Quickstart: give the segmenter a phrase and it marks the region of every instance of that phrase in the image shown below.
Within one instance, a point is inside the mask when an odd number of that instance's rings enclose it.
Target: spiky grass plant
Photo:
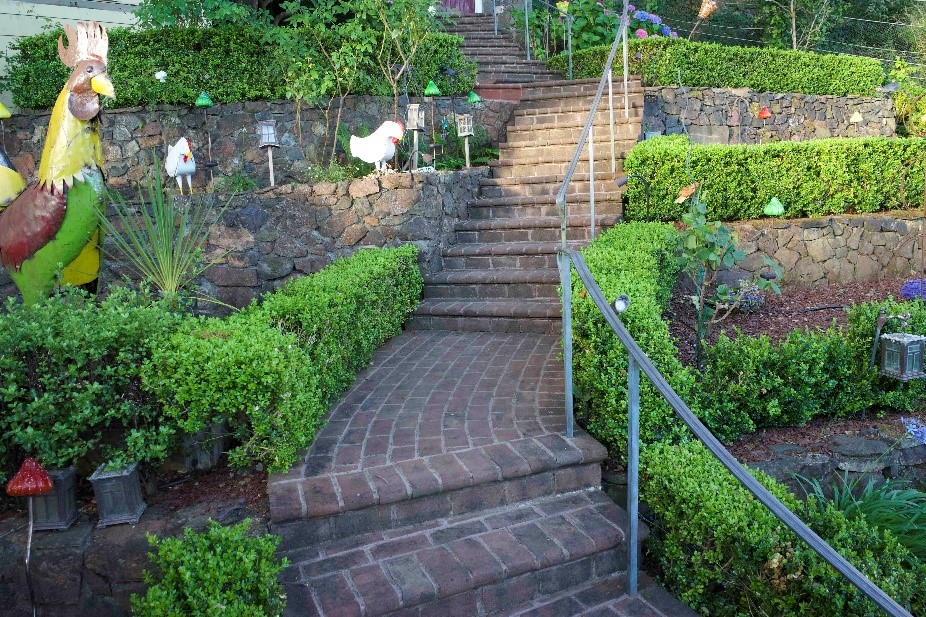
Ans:
[[[117,250],[125,259],[125,263],[139,278],[142,284],[152,287],[173,306],[180,306],[185,298],[195,298],[213,302],[219,302],[202,294],[191,292],[195,279],[217,261],[204,259],[204,251],[209,231],[211,207],[201,197],[179,207],[175,200],[166,198],[160,170],[155,164],[148,175],[148,181],[138,187],[138,206],[128,203],[120,193],[109,191],[109,204],[115,220],[111,220],[101,213],[100,218],[101,224]],[[216,221],[228,206],[230,200],[216,212]]]

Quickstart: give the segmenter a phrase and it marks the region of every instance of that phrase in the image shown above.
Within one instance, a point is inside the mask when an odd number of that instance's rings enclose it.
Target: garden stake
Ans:
[[[33,496],[50,493],[53,488],[52,481],[47,473],[34,458],[26,458],[19,470],[8,483],[6,488],[7,494],[13,497],[28,496],[28,532],[25,556],[25,567],[26,577],[33,617],[36,615],[36,607],[30,571],[30,556],[34,522],[33,501]]]

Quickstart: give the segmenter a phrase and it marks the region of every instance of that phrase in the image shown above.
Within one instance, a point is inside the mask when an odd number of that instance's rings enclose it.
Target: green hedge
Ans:
[[[274,37],[260,29],[244,26],[223,26],[211,28],[168,28],[137,31],[115,28],[109,31],[109,71],[116,93],[115,105],[122,107],[157,104],[192,105],[201,91],[206,90],[216,103],[283,99],[286,95],[284,77],[290,61],[272,41]],[[17,39],[11,47],[15,54],[10,57],[7,69],[8,84],[15,104],[24,108],[51,108],[70,72],[58,59],[56,43],[63,30],[55,29],[41,34]],[[433,78],[444,93],[466,92],[474,85],[476,74],[475,64],[466,61],[460,50],[462,38],[441,33],[431,33],[416,57],[415,64],[425,85]],[[369,66],[358,68],[370,76],[354,94],[391,94],[372,59]],[[449,65],[459,71],[452,85],[439,69]],[[164,83],[157,81],[153,74],[162,70],[168,74]],[[409,85],[413,95],[416,82]]]
[[[914,139],[874,138],[831,139],[751,145],[692,145],[690,157],[690,174],[685,170],[690,142],[683,136],[668,136],[639,142],[627,155],[624,168],[628,174],[640,174],[650,182],[650,215],[658,220],[675,221],[687,210],[687,204],[674,204],[679,189],[697,180],[701,183],[700,197],[708,207],[708,219],[729,221],[761,218],[764,207],[772,197],[777,197],[785,207],[785,218],[815,217],[834,214],[875,212],[881,210],[917,208],[922,204],[924,179],[922,162],[926,155],[926,141]],[[644,217],[646,206],[643,182],[633,182],[628,185],[626,218]]]
[[[661,316],[669,301],[677,270],[675,252],[677,240],[673,226],[655,223],[629,223],[615,226],[604,233],[583,251],[587,264],[606,298],[613,299],[624,293],[631,298],[630,308],[620,318],[643,349],[683,398],[694,388],[694,375],[679,362],[677,349]],[[627,413],[627,353],[587,294],[577,274],[573,273],[572,285],[573,315],[574,380],[580,417],[591,434],[608,447],[614,457],[623,457],[626,451]],[[641,379],[641,434],[645,443],[670,437],[680,429],[673,412],[645,379]]]
[[[240,465],[259,460],[273,472],[285,470],[294,462],[297,452],[311,444],[331,403],[351,383],[357,371],[368,363],[376,347],[401,330],[401,325],[417,304],[424,283],[416,264],[417,248],[411,245],[399,248],[364,250],[337,261],[316,274],[297,279],[226,321],[211,319],[200,320],[172,338],[152,358],[144,370],[145,385],[165,401],[164,410],[190,434],[218,422],[225,422],[240,443],[230,454],[230,463]]]
[[[819,95],[873,95],[876,88],[885,82],[885,73],[882,64],[875,59],[768,48],[730,46],[657,37],[630,40],[631,73],[640,75],[645,86],[678,86],[678,71],[681,71],[682,86],[689,87],[736,88],[745,87],[758,92],[801,93]],[[575,78],[595,78],[601,75],[610,49],[609,45],[591,48],[573,53],[573,69]],[[551,60],[550,67],[565,73],[569,61],[563,53]],[[640,60],[634,59],[639,51]]]
[[[662,569],[663,583],[697,612],[718,617],[738,617],[757,614],[816,617],[821,615],[862,616],[881,614],[869,601],[782,524],[740,484],[699,442],[680,445],[660,444],[643,449],[641,461],[643,493],[657,520],[649,543]],[[926,568],[905,569],[901,564],[909,560],[908,551],[888,532],[869,527],[863,518],[848,519],[832,507],[821,510],[812,498],[802,504],[782,486],[761,472],[753,473],[776,496],[861,571],[902,605],[912,606],[913,614],[923,614]]]
[[[11,300],[0,315],[0,480],[26,455],[36,457],[44,466],[61,467],[77,464],[90,469],[101,462],[158,461],[167,457],[177,426],[162,420],[159,401],[141,390],[140,365],[181,326],[184,318],[162,305],[124,289],[117,289],[99,303],[76,289],[69,289],[29,307]]]

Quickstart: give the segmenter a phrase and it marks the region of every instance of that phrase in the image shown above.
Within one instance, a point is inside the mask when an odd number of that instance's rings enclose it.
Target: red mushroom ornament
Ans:
[[[6,487],[6,491],[9,496],[16,497],[40,495],[50,493],[53,489],[53,483],[47,472],[43,469],[35,459],[31,458],[26,458],[23,462],[18,472],[11,478]]]
[[[50,493],[53,489],[53,482],[47,473],[34,458],[25,458],[18,472],[11,478],[6,487],[7,494],[13,497],[27,496],[29,499],[28,504],[29,524],[25,560],[26,576],[33,612],[33,617],[37,614],[32,583],[29,569],[33,528],[33,496]]]
[[[764,120],[769,119],[772,115],[771,111],[767,106],[763,106],[758,113],[758,118]]]

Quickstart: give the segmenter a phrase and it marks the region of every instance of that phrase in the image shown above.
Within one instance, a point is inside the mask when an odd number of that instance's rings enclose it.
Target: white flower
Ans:
[[[167,75],[166,71],[161,70],[157,72],[156,72],[154,76],[159,82],[164,83],[166,80]]]

